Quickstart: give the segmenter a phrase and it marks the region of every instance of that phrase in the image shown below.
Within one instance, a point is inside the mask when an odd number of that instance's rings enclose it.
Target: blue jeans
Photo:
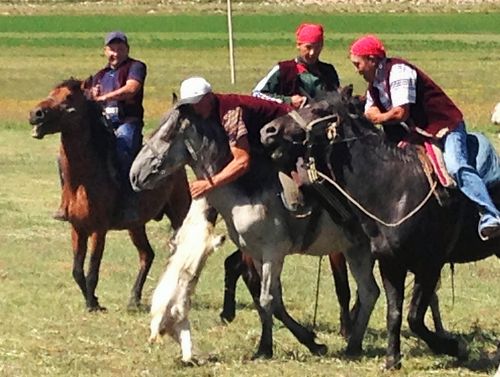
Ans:
[[[120,172],[120,179],[124,182],[128,183],[129,179],[128,177],[131,165],[142,143],[142,122],[138,121],[134,122],[124,123],[115,128],[116,144],[116,152],[119,164]]]
[[[495,151],[487,139],[483,135],[477,134],[466,134],[465,125],[462,121],[459,126],[454,130],[446,135],[444,139],[444,159],[446,167],[452,177],[456,180],[458,188],[471,200],[477,204],[482,215],[490,218],[492,217],[500,219],[500,213],[493,202],[486,187],[500,182],[500,170],[498,157]]]

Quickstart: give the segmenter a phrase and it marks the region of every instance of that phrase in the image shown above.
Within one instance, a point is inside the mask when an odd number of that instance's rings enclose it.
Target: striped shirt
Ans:
[[[394,107],[401,106],[408,104],[414,104],[416,101],[417,71],[405,64],[394,64],[389,74],[389,88],[387,88],[386,77],[386,59],[380,62],[375,74],[375,79],[372,86],[378,90],[382,106],[388,111]],[[365,110],[375,105],[372,97],[368,90]]]

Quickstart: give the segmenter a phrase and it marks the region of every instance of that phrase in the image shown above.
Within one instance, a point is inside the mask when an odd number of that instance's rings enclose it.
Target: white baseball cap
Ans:
[[[180,99],[177,103],[177,106],[185,104],[195,104],[199,102],[205,94],[212,92],[212,87],[208,81],[201,77],[192,77],[185,80],[181,83],[180,90]]]

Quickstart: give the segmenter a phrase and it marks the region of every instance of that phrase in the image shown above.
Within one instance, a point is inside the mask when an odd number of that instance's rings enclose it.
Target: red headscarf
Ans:
[[[351,46],[350,49],[350,55],[363,56],[372,56],[384,58],[386,56],[386,52],[384,47],[382,43],[376,36],[372,35],[366,35],[356,40]]]
[[[296,33],[296,37],[297,43],[316,43],[323,42],[323,26],[319,24],[311,24],[303,23],[297,28]]]

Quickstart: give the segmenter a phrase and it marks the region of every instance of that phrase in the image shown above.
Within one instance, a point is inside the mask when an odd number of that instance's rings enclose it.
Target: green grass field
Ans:
[[[32,139],[27,121],[29,111],[57,83],[72,76],[84,79],[105,64],[102,48],[103,33],[115,28],[128,32],[131,43],[131,55],[148,62],[145,104],[147,133],[153,130],[182,79],[193,74],[205,75],[218,91],[248,93],[255,84],[277,61],[293,57],[295,53],[293,35],[296,25],[302,21],[323,22],[328,37],[321,59],[335,64],[343,83],[354,83],[356,93],[363,93],[365,84],[355,72],[347,58],[347,47],[354,38],[366,32],[375,32],[385,40],[390,54],[408,58],[430,74],[460,106],[470,129],[485,131],[498,147],[497,130],[489,121],[491,111],[500,98],[500,12],[411,14],[393,13],[371,14],[343,13],[283,14],[238,13],[234,16],[236,84],[231,86],[227,49],[226,21],[223,15],[216,14],[90,15],[0,16],[0,276],[0,376],[356,376],[380,376],[386,347],[385,298],[381,296],[369,326],[363,358],[350,360],[341,355],[345,343],[338,334],[338,310],[326,261],[323,262],[317,330],[319,339],[330,348],[325,358],[312,357],[278,322],[275,326],[275,357],[272,361],[254,362],[248,360],[255,349],[260,333],[258,317],[243,286],[238,289],[239,310],[235,321],[227,326],[221,325],[218,316],[222,304],[223,260],[234,249],[230,241],[212,256],[200,280],[191,315],[194,340],[207,362],[198,368],[184,368],[178,363],[179,349],[168,337],[163,345],[147,345],[149,318],[147,313],[128,313],[125,308],[137,266],[137,255],[124,232],[109,233],[97,294],[109,311],[105,314],[85,313],[82,298],[71,276],[70,227],[49,217],[58,204],[60,188],[55,165],[58,143],[56,135],[40,141]],[[491,258],[474,264],[456,266],[453,296],[450,270],[445,268],[440,293],[443,316],[447,329],[464,337],[470,344],[470,359],[460,363],[449,357],[433,355],[425,344],[411,335],[407,325],[403,323],[404,368],[390,376],[492,376],[499,362],[494,356],[500,333],[500,260]],[[286,305],[300,322],[312,324],[318,259],[296,255],[288,259],[283,276]],[[143,300],[147,303],[169,255],[166,245],[170,232],[169,223],[148,224],[151,242],[158,255],[145,287]]]

